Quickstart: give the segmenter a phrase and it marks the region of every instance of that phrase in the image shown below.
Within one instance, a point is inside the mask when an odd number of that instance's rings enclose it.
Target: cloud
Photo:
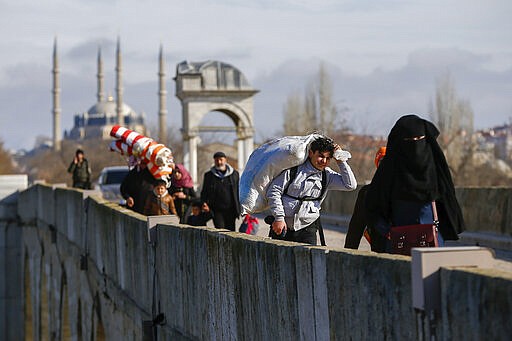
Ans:
[[[456,48],[448,48],[440,49],[427,48],[414,51],[408,56],[408,67],[427,70],[432,69],[434,70],[444,68],[456,68],[479,69],[483,67],[485,63],[489,62],[491,59],[491,54],[478,54]]]
[[[106,53],[103,51],[115,50],[116,45],[116,41],[112,39],[98,38],[99,39],[89,40],[73,47],[67,52],[65,57],[71,59],[71,61],[79,61],[88,60],[86,61],[94,60],[97,55],[99,47],[104,55]]]
[[[34,63],[18,63],[2,70],[4,74],[2,78],[6,80],[5,86],[7,87],[26,86],[24,85],[35,86],[46,86],[51,79],[51,65],[50,67]]]
[[[405,2],[403,1],[386,1],[364,0],[276,0],[261,0],[251,1],[229,0],[225,0],[220,3],[231,6],[253,9],[298,11],[312,13],[322,13],[336,11],[365,12],[372,11],[379,11],[383,10],[390,11]]]
[[[420,49],[412,52],[403,66],[392,70],[377,69],[365,75],[356,75],[332,63],[325,63],[333,83],[335,103],[349,107],[347,117],[351,126],[356,132],[386,135],[395,121],[402,113],[417,112],[428,118],[428,106],[435,93],[436,82],[449,72],[454,80],[458,96],[469,101],[475,112],[475,124],[478,128],[489,127],[507,122],[512,115],[512,68],[501,72],[485,69],[488,55],[475,53],[460,49]],[[2,106],[0,113],[1,137],[9,148],[31,148],[35,135],[51,135],[51,65],[42,66],[36,63],[21,63],[3,70],[5,81],[0,87],[0,99]],[[317,72],[321,58],[289,59],[256,77],[249,78],[250,85],[261,91],[255,95],[255,112],[256,140],[260,142],[279,133],[282,129],[282,112],[287,96],[295,91],[303,92],[306,84]],[[93,54],[89,72],[74,72],[64,69],[61,75],[62,128],[69,130],[73,124],[73,115],[86,111],[96,102],[95,54]],[[146,80],[138,81],[131,77],[132,68],[127,67],[124,76],[124,101],[138,112],[144,111],[150,124],[156,124],[158,107],[157,62],[157,48],[150,66],[146,65]],[[174,95],[174,68],[179,59],[171,52],[166,52],[168,73],[167,78],[169,125],[181,128],[181,105]],[[114,84],[113,65],[105,69],[105,88],[113,94]],[[244,72],[244,66],[242,61],[233,64]]]
[[[437,80],[450,73],[455,82],[455,87],[459,97],[470,101],[475,113],[475,126],[481,128],[501,124],[512,116],[512,102],[509,95],[512,91],[512,70],[498,72],[486,70],[482,66],[489,56],[471,53],[467,51],[454,49],[421,49],[410,54],[407,64],[400,68],[389,70],[377,69],[368,75],[351,75],[332,64],[326,64],[334,86],[334,101],[349,107],[348,117],[350,125],[358,132],[386,135],[394,122],[400,115],[412,112],[419,113],[428,118],[429,101],[434,97]],[[255,79],[254,83],[262,92],[256,96],[256,110],[255,119],[257,130],[275,133],[282,128],[282,119],[280,115],[287,96],[295,91],[303,91],[305,84],[318,71],[319,59],[289,61],[279,66],[269,75]]]
[[[52,84],[50,68],[43,68],[33,65],[24,65],[22,73],[11,69],[8,73],[11,78],[6,85],[0,86],[0,100],[3,104],[0,113],[0,125],[2,129],[0,136],[8,148],[32,148],[36,136],[41,135],[50,136],[52,127],[52,95],[51,90]],[[74,114],[86,111],[95,101],[94,77],[87,78],[79,77],[64,73],[61,77],[61,130],[69,130],[72,126]],[[40,70],[31,74],[25,74],[30,70]],[[46,71],[41,72],[42,68]]]

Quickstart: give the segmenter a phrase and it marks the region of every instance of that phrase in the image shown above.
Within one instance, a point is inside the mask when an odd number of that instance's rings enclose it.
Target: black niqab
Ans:
[[[426,124],[431,122],[425,121],[414,115],[407,115],[398,120],[392,130],[388,138],[386,153],[390,160],[395,174],[391,196],[392,199],[398,199],[427,202],[434,200],[438,197],[438,186],[434,159],[431,147],[428,142]]]
[[[461,211],[456,198],[452,178],[444,155],[436,140],[439,135],[438,129],[430,122],[415,115],[407,115],[400,118],[395,124],[388,137],[386,155],[380,164],[369,187],[366,202],[370,222],[375,223],[380,216],[390,221],[391,213],[391,201],[396,200],[427,202],[435,200],[438,208],[438,214],[440,222],[440,231],[444,239],[458,239],[457,234],[464,230],[464,224]]]

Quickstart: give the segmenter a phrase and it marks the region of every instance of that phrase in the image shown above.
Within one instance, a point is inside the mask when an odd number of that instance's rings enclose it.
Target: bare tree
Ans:
[[[448,162],[455,178],[460,180],[467,177],[463,174],[468,172],[472,167],[472,158],[476,148],[476,144],[473,138],[473,127],[474,113],[468,100],[459,99],[451,75],[447,74],[440,79],[437,83],[435,99],[435,105],[431,105],[432,118],[440,130],[441,134],[439,140],[440,144],[444,151]]]
[[[441,132],[439,143],[442,147],[451,170],[455,184],[459,186],[489,186],[504,185],[509,186],[512,176],[505,170],[499,168],[499,160],[495,160],[494,154],[488,155],[486,151],[478,151],[477,136],[473,132],[473,124],[474,114],[469,101],[459,98],[452,77],[448,74],[438,80],[434,104],[430,102],[432,118]],[[490,161],[482,163],[477,160],[482,156]]]
[[[284,121],[283,130],[286,135],[303,134],[304,132],[319,131],[330,136],[337,128],[346,128],[346,121],[338,121],[340,114],[346,111],[346,107],[338,108],[333,101],[333,85],[324,63],[320,63],[318,72],[313,79],[308,82],[304,90],[304,97],[302,98],[295,92],[289,95],[283,110],[284,116]]]
[[[0,140],[0,174],[12,174],[16,172],[16,169],[10,154],[6,149],[5,151],[3,144],[4,144],[2,140]]]
[[[319,69],[317,77],[318,81],[318,128],[324,132],[329,135],[333,132],[333,127],[336,120],[337,112],[336,106],[333,104],[332,97],[332,82],[329,76],[326,71],[324,63],[321,63]]]
[[[288,96],[287,100],[284,106],[284,121],[283,126],[285,134],[290,135],[294,135],[301,134],[305,127],[305,118],[304,105],[300,96],[297,92],[295,92]]]
[[[302,125],[303,123],[303,131],[312,131],[317,129],[317,124],[316,120],[317,112],[317,102],[315,85],[311,82],[309,82],[305,90],[304,95],[304,115]]]

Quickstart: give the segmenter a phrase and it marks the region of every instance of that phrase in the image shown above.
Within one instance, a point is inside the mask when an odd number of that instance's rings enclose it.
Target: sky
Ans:
[[[440,0],[418,1],[386,0],[218,0],[214,1],[198,0],[179,1],[171,0],[39,0],[0,1],[0,138],[8,149],[32,148],[37,135],[51,136],[51,66],[53,43],[57,37],[61,74],[62,130],[71,130],[74,115],[86,111],[96,102],[96,54],[100,46],[104,55],[105,89],[114,94],[114,60],[116,39],[120,39],[123,58],[124,101],[138,112],[145,111],[149,124],[155,124],[158,110],[157,81],[159,47],[163,46],[167,67],[169,125],[179,128],[181,124],[181,105],[174,95],[174,76],[176,64],[184,60],[195,61],[218,60],[237,66],[260,92],[255,97],[256,140],[270,137],[282,128],[281,114],[287,96],[295,91],[302,91],[321,63],[325,64],[333,81],[335,102],[347,107],[346,117],[355,131],[385,135],[401,114],[415,112],[426,117],[439,80],[448,74],[452,77],[459,97],[469,101],[475,113],[475,128],[485,128],[509,122],[512,114],[512,2],[508,0]]]

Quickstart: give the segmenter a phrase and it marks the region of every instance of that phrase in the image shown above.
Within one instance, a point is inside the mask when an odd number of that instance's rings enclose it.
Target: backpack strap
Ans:
[[[321,192],[319,198],[323,198],[324,194],[326,193],[327,187],[327,176],[325,168],[322,172],[322,176],[321,185],[322,187]]]
[[[290,185],[295,179],[297,174],[298,168],[298,166],[293,166],[295,167],[290,168],[290,178],[284,189],[283,194],[289,196],[288,193],[288,189]]]

